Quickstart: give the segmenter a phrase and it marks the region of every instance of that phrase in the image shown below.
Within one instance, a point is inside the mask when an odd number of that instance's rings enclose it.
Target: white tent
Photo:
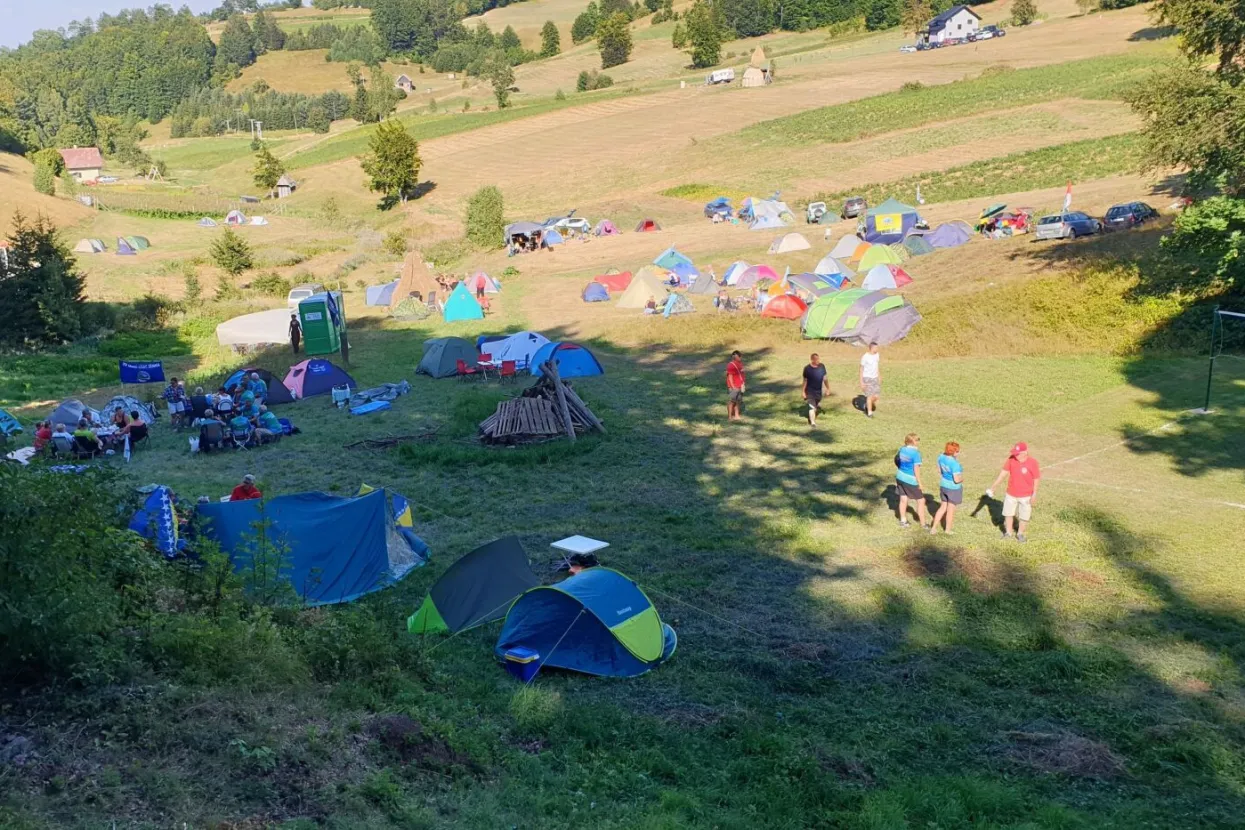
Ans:
[[[285,344],[289,342],[291,313],[289,309],[280,308],[244,315],[225,321],[217,326],[216,333],[219,343],[224,346],[249,346],[269,344]]]
[[[237,226],[247,224],[247,217],[240,211],[235,209],[230,211],[227,215],[225,221],[226,225]]]
[[[538,332],[523,331],[510,336],[502,340],[486,342],[480,347],[481,353],[488,353],[494,362],[509,361],[513,360],[521,367],[530,365],[531,358],[541,347],[550,342],[548,338]]]
[[[202,217],[197,223],[198,227],[212,228],[217,227],[218,223],[213,219],[209,217]]]
[[[811,246],[807,239],[799,233],[792,232],[779,236],[774,240],[769,249],[769,254],[780,254],[809,249]]]
[[[250,225],[257,226],[264,226],[269,224],[267,219],[262,216],[252,216],[250,219]]]
[[[855,272],[850,268],[841,262],[831,253],[822,258],[813,269],[813,273],[820,275],[826,275],[841,274],[849,278],[855,276]]]
[[[859,238],[853,235],[846,235],[841,237],[828,255],[839,260],[845,260],[850,258],[861,241]]]

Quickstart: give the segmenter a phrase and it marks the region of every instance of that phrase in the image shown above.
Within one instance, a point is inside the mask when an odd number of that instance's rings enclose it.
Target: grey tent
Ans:
[[[473,344],[467,340],[457,337],[429,339],[424,344],[424,354],[416,370],[417,374],[425,374],[435,378],[445,378],[457,375],[457,361],[461,360],[473,367],[479,359],[479,354]]]
[[[913,256],[925,255],[931,253],[936,249],[922,235],[910,234],[902,243],[905,249]]]
[[[692,295],[711,294],[715,293],[720,286],[713,279],[709,274],[702,274],[694,280],[689,288],[687,293]]]
[[[50,414],[48,420],[54,425],[64,423],[72,432],[81,418],[86,418],[93,424],[102,425],[103,421],[99,412],[93,409],[76,399],[70,399],[65,401]]]
[[[822,297],[810,307],[803,320],[803,331],[806,338],[837,339],[851,344],[864,346],[874,341],[884,346],[902,339],[921,318],[914,307],[901,296],[884,291],[870,291],[863,289],[846,289]]]
[[[88,253],[92,254],[104,252],[105,248],[101,240],[83,238],[79,241],[72,250],[76,253]]]
[[[109,400],[100,411],[104,419],[110,419],[117,407],[121,407],[127,417],[134,411],[138,411],[143,420],[149,424],[153,423],[158,416],[156,409],[152,405],[143,403],[133,396],[127,395],[118,395]]]
[[[668,297],[664,307],[663,316],[668,318],[672,315],[694,312],[695,310],[694,306],[688,297],[682,294],[671,292]]]
[[[218,223],[213,219],[209,217],[202,217],[197,223],[198,227],[211,228],[218,227]]]
[[[470,552],[454,563],[430,589],[421,606],[407,621],[408,631],[415,634],[440,633],[456,633],[504,617],[515,599],[526,591],[539,585],[540,581],[529,565],[526,553],[516,537],[512,536],[493,541]]]

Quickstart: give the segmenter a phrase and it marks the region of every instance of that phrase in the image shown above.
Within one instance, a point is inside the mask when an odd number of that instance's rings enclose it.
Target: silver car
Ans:
[[[1035,226],[1035,240],[1069,239],[1096,234],[1102,232],[1102,226],[1101,222],[1082,212],[1069,212],[1042,217]]]

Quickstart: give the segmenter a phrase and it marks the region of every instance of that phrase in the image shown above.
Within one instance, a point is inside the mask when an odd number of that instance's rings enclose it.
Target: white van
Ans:
[[[715,70],[706,77],[706,85],[729,84],[735,80],[735,70],[731,68]]]

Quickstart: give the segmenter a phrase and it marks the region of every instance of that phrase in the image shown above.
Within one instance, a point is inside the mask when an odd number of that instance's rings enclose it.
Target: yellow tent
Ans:
[[[654,275],[658,269],[647,267],[634,276],[629,286],[621,295],[615,304],[616,308],[629,309],[641,309],[645,307],[650,297],[654,299],[659,309],[664,305],[668,292],[668,286],[661,279]]]
[[[857,268],[859,272],[864,273],[875,266],[880,264],[897,265],[902,264],[903,260],[889,245],[873,245],[862,257]]]
[[[767,290],[768,296],[773,297],[780,296],[788,292],[789,285],[785,277],[771,284]]]

